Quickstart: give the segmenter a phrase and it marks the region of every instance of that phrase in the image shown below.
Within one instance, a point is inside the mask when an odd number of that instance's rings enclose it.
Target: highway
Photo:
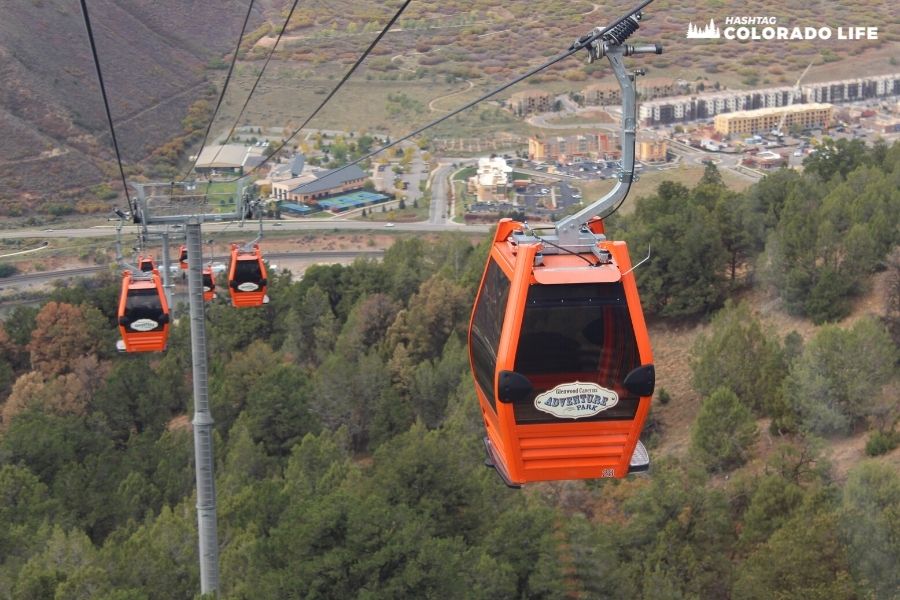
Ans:
[[[264,220],[264,230],[274,233],[289,231],[327,231],[332,230],[363,231],[383,230],[384,224],[371,222],[347,220],[339,218],[326,219],[284,220]],[[49,239],[72,238],[114,237],[116,234],[115,225],[102,225],[88,228],[62,229],[32,229],[0,230],[0,239]],[[424,222],[398,223],[393,227],[394,231],[426,232],[459,231],[470,233],[486,233],[491,227],[483,224],[473,225],[461,225],[444,221],[438,223]],[[256,232],[255,222],[245,223],[244,230],[236,228],[233,223],[205,223],[202,228],[206,232],[220,232],[227,228],[230,232],[237,233],[241,231]],[[123,236],[137,235],[137,226],[129,225],[123,228]]]

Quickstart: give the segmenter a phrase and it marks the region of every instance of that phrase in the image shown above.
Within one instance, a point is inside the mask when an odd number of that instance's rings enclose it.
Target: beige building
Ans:
[[[588,86],[581,90],[585,105],[592,106],[615,105],[621,104],[621,91],[618,83],[601,83]]]
[[[714,123],[715,130],[719,133],[725,135],[749,135],[776,130],[780,125],[786,132],[793,126],[798,126],[802,128],[814,128],[827,127],[831,122],[833,110],[833,106],[829,104],[811,103],[734,112],[716,115]],[[781,121],[784,115],[784,122],[782,126]]]
[[[529,90],[513,94],[508,101],[508,105],[514,114],[521,116],[529,114],[547,112],[551,111],[553,102],[553,95],[548,92],[537,90]]]
[[[538,136],[532,136],[529,140],[529,159],[534,160],[556,160],[605,154],[611,151],[613,146],[607,134],[587,134],[585,135],[556,136],[545,138]]]
[[[250,146],[246,146],[242,144],[228,144],[226,145],[212,145],[203,148],[196,162],[195,171],[200,174],[242,174],[247,170],[254,168],[264,160],[263,152],[265,148]]]
[[[651,77],[649,78],[638,78],[636,82],[637,92],[641,100],[649,100],[682,94],[690,91],[691,86],[686,82],[663,77]],[[588,86],[581,90],[585,105],[593,106],[612,105],[620,105],[622,100],[620,86],[616,83],[599,83]]]
[[[668,146],[666,140],[653,138],[638,140],[636,147],[636,159],[645,162],[666,162]]]
[[[642,77],[637,79],[636,84],[639,97],[643,100],[650,100],[658,98],[673,96],[689,91],[690,86],[685,81],[677,81],[671,78],[661,77]]]

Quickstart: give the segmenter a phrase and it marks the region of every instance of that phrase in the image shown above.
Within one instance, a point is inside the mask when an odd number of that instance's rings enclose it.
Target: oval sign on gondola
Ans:
[[[212,291],[210,290],[212,289],[208,286],[204,285],[203,287],[203,291],[206,292]]]
[[[159,325],[157,322],[150,319],[144,318],[139,319],[131,323],[130,328],[135,331],[144,332],[150,331],[156,329]]]
[[[616,392],[593,383],[577,382],[561,384],[535,397],[535,408],[559,418],[566,418],[575,419],[593,416],[616,405],[618,401],[618,396]]]
[[[259,286],[255,283],[249,282],[243,282],[245,283],[240,283],[237,287],[238,290],[245,292],[250,292],[258,290]]]

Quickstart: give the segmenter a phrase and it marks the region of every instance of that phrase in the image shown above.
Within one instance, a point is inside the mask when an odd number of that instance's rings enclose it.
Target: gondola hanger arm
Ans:
[[[645,70],[627,71],[623,62],[623,57],[641,54],[662,54],[662,47],[658,44],[630,45],[623,42],[639,28],[640,11],[631,14],[628,18],[609,30],[598,28],[593,35],[593,40],[588,45],[589,56],[588,61],[592,62],[605,56],[609,62],[619,85],[622,97],[621,144],[621,166],[616,184],[607,194],[578,212],[562,219],[555,224],[557,235],[560,243],[564,245],[579,244],[583,227],[592,218],[603,214],[623,201],[627,195],[634,180],[635,148],[637,125],[636,78],[644,74]]]

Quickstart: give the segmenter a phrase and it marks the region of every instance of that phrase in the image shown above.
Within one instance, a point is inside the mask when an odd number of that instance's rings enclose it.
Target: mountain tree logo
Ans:
[[[719,39],[721,36],[720,30],[716,25],[713,19],[710,19],[709,23],[703,28],[693,24],[692,22],[689,22],[686,38],[691,39]]]

